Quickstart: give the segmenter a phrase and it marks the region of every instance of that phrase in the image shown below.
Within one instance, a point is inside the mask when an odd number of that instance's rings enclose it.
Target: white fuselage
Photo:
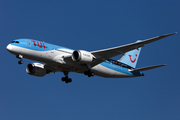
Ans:
[[[70,61],[65,59],[67,56],[72,56],[73,50],[65,48],[58,47],[51,44],[46,43],[46,46],[51,49],[45,50],[45,45],[43,49],[42,43],[39,47],[37,46],[32,44],[28,46],[25,42],[24,45],[19,45],[24,43],[22,42],[21,41],[18,45],[14,44],[10,44],[7,46],[7,50],[13,54],[17,55],[21,55],[24,58],[32,60],[41,62],[46,64],[56,70],[54,71],[57,72],[59,71],[62,72],[66,71],[71,72],[83,73],[89,69],[87,65],[82,64],[75,62],[71,60]],[[141,76],[139,75],[135,75],[128,70],[128,69],[105,61],[105,62],[102,63],[90,68],[93,73],[98,76],[109,78],[119,78],[132,77]]]

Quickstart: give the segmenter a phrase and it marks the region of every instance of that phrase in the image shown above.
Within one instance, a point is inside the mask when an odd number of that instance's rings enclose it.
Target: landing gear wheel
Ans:
[[[23,61],[21,60],[17,62],[19,63],[17,64],[23,64]]]
[[[61,80],[66,83],[68,83],[72,82],[72,79],[67,77],[62,77],[62,79]]]
[[[69,77],[68,82],[70,82],[71,84],[72,80],[71,77],[70,79]]]
[[[65,83],[69,83],[73,81],[71,80],[73,79],[69,78],[65,80]]]
[[[20,61],[18,61],[18,64],[23,64],[22,58],[24,57],[21,55],[16,55],[16,58],[20,59]]]
[[[66,83],[68,83],[67,79],[65,82]]]
[[[65,77],[63,77],[60,79],[64,82],[65,81]]]
[[[94,76],[94,73],[89,70],[90,71],[86,71],[85,70],[84,75],[88,75],[86,76],[90,77]]]

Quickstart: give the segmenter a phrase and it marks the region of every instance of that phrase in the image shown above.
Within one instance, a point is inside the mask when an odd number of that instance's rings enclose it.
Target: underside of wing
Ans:
[[[120,46],[107,49],[99,50],[95,51],[91,51],[91,55],[92,54],[97,57],[96,61],[95,61],[90,65],[93,66],[94,66],[104,61],[116,56],[127,52],[132,50],[137,49],[144,46],[145,45],[150,43],[161,39],[175,34],[177,33],[170,33],[172,34],[168,34],[159,36],[152,38],[137,42],[125,45]]]
[[[54,65],[46,64],[45,63],[44,67],[49,73],[53,72],[55,72],[53,73],[58,72],[57,68],[55,67],[52,66]]]

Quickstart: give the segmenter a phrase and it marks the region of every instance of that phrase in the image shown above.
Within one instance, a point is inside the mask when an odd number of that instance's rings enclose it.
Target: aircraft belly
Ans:
[[[96,74],[95,75],[107,78],[120,78],[131,77],[133,76],[117,71],[116,71],[112,69],[111,69],[99,64],[99,66],[98,64],[96,70],[94,70],[92,71]]]
[[[88,70],[87,66],[83,66],[83,65],[76,64],[66,61],[62,58],[63,53],[57,52],[54,51],[53,53],[50,51],[40,51],[28,49],[16,46],[13,46],[13,54],[18,55],[22,55],[24,59],[25,58],[41,62],[45,63],[53,67],[55,71],[62,71],[60,72],[66,71],[79,73],[83,73]],[[133,77],[133,75],[127,74],[120,71],[122,70],[116,70],[120,68],[117,68],[117,66],[111,66],[109,67],[99,64],[91,68],[91,70],[95,75],[107,78],[118,78]],[[117,69],[112,69],[115,68]]]

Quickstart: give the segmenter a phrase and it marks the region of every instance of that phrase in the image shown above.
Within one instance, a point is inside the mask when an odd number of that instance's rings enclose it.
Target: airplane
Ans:
[[[140,54],[141,48],[145,45],[150,43],[175,34],[177,33],[170,33],[172,34],[167,34],[143,40],[139,40],[133,43],[120,46],[111,48],[93,51],[77,50],[70,49],[65,47],[59,46],[36,40],[30,39],[18,39],[14,40],[9,44],[7,45],[6,49],[11,53],[15,55],[19,59],[18,63],[23,65],[23,58],[24,58],[40,62],[40,63],[34,62],[36,63],[29,63],[26,68],[26,72],[31,75],[39,77],[43,77],[47,74],[59,72],[63,72],[65,76],[61,80],[66,83],[72,82],[72,79],[68,77],[69,72],[81,73],[90,77],[94,76],[94,75],[106,78],[124,78],[144,76],[142,72],[148,70],[164,66],[166,65],[164,64],[146,67],[136,69],[136,65]],[[117,60],[110,59],[118,55],[123,55],[121,59]]]

